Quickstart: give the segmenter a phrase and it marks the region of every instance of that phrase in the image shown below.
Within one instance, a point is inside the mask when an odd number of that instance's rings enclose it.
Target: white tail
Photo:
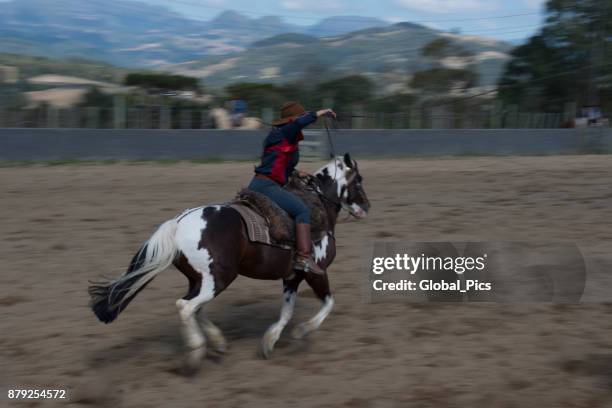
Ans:
[[[136,282],[132,284],[124,298],[129,298],[161,272],[169,267],[172,263],[176,254],[177,250],[174,237],[176,232],[177,224],[177,220],[174,219],[164,222],[143,246],[144,254],[144,263],[132,271],[127,272],[117,281],[127,281],[137,276],[141,276]]]
[[[105,323],[113,321],[137,293],[156,276],[171,265],[175,258],[178,251],[175,241],[175,236],[178,222],[176,218],[162,224],[142,247],[134,257],[126,273],[116,280],[94,284],[88,288],[91,299],[91,307],[98,318]]]

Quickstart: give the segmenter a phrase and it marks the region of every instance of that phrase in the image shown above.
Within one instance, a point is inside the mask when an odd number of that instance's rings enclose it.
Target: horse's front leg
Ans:
[[[309,320],[296,326],[292,333],[293,337],[297,339],[304,337],[314,330],[317,330],[332,310],[334,304],[334,300],[330,292],[327,274],[319,275],[308,273],[305,277],[308,284],[312,288],[316,295],[323,303],[323,305],[317,314]]]
[[[262,356],[267,359],[271,353],[282,332],[290,320],[293,314],[298,287],[303,278],[300,273],[300,276],[296,275],[292,278],[288,280],[283,280],[283,304],[279,320],[268,328],[268,329],[263,337],[261,347]]]

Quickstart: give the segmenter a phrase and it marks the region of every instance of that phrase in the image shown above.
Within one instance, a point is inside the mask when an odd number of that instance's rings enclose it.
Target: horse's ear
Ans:
[[[353,165],[352,160],[349,153],[345,153],[344,157],[344,161],[347,166],[347,167],[351,168]]]

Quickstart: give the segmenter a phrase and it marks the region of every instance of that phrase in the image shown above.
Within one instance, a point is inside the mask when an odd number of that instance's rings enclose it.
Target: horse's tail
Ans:
[[[177,227],[177,219],[172,219],[162,224],[146,243],[145,242],[133,258],[128,270],[119,279],[102,282],[93,282],[88,291],[91,299],[90,306],[99,320],[105,323],[109,323],[115,320],[121,311],[125,309],[131,300],[157,275],[172,264],[178,251],[175,241],[175,235]]]

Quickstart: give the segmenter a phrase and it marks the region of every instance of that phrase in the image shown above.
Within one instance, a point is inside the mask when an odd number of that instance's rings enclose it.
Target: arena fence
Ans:
[[[125,130],[75,129],[0,129],[0,161],[106,160],[196,160],[229,159],[249,160],[256,159],[260,153],[265,131],[209,130],[151,130],[133,129]],[[507,155],[596,154],[612,154],[612,129],[600,128],[580,129],[523,129],[385,130],[375,129],[333,131],[331,136],[337,153],[350,152],[356,156],[374,158],[416,156]],[[311,158],[323,158],[328,156],[330,151],[328,139],[325,131],[314,131],[306,132],[306,139],[302,149],[303,156]]]
[[[135,108],[109,107],[83,107],[57,108],[46,105],[33,108],[15,110],[0,107],[0,128],[76,128],[99,129],[211,129],[216,127],[209,110],[181,108],[172,108],[164,106],[147,106]],[[348,112],[340,112],[340,124],[343,129],[446,129],[541,128],[549,129],[570,127],[576,112],[569,110],[565,113],[520,112],[515,106],[495,106],[487,108],[481,107],[458,113],[449,108],[438,107],[434,108],[415,107],[403,112],[364,112],[359,110]],[[275,110],[269,108],[256,112],[250,112],[249,116],[259,117],[265,123],[270,123],[274,118]]]

